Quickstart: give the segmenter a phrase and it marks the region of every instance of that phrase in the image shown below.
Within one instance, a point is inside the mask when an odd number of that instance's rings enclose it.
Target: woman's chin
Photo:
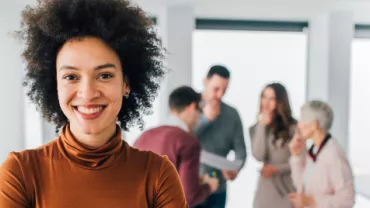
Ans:
[[[78,127],[76,128],[72,128],[78,131],[80,131],[80,133],[87,135],[95,134],[99,134],[102,130],[102,125],[100,124],[94,124],[88,123],[90,124],[84,123],[79,123]],[[71,125],[73,125],[72,123]]]

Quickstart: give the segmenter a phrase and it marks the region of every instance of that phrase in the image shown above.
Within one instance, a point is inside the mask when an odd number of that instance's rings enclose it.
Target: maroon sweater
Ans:
[[[200,153],[201,149],[199,141],[192,135],[177,127],[171,126],[161,126],[147,131],[142,134],[135,143],[134,147],[139,149],[152,151],[160,155],[167,155],[169,159],[176,167],[181,179],[187,201],[190,206],[197,205],[206,199],[210,193],[210,188],[208,184],[201,185],[199,177],[200,157]]]

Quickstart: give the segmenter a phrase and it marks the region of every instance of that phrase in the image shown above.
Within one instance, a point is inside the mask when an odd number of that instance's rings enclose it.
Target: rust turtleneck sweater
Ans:
[[[74,139],[67,125],[63,130],[59,138],[52,142],[34,150],[28,150],[18,153],[11,153],[0,169],[0,208],[137,208],[183,208],[187,207],[181,184],[175,168],[167,157],[162,157],[150,152],[140,151],[131,147],[121,139],[121,131],[117,127],[117,133],[107,144],[98,149],[89,149]]]

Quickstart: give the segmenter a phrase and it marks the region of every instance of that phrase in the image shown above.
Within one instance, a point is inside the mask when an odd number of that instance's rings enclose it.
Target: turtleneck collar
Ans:
[[[77,141],[73,136],[71,132],[68,123],[63,129],[61,133],[60,137],[58,141],[58,145],[62,153],[72,162],[78,166],[88,169],[101,169],[109,166],[115,163],[116,160],[122,155],[123,151],[123,141],[121,137],[121,132],[118,126],[115,134],[112,139],[110,139],[108,143],[101,147],[96,149],[91,149]]]

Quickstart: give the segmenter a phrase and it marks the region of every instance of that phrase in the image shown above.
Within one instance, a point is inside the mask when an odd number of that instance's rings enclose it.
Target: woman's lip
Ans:
[[[88,114],[80,111],[79,109],[78,111],[78,107],[75,107],[74,109],[77,113],[79,115],[84,119],[87,120],[92,120],[97,118],[104,112],[105,108],[106,107],[101,107],[103,108],[99,111],[95,113]],[[100,107],[102,106],[97,106]]]
[[[87,105],[71,105],[76,108],[78,107],[91,108],[101,107],[105,107],[108,105],[104,104],[91,104]]]

